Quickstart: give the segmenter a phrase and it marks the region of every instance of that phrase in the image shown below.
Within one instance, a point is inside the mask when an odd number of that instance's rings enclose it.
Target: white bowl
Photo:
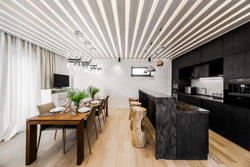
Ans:
[[[90,111],[90,108],[88,107],[85,107],[78,109],[79,114],[80,113],[84,113]]]

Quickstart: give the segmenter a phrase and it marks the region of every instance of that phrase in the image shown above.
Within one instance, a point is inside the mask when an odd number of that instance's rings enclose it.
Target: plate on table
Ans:
[[[81,113],[89,112],[90,110],[90,108],[88,107],[85,107],[78,109],[78,112]]]
[[[65,107],[57,107],[55,108],[50,110],[50,112],[60,112],[65,110]]]
[[[104,100],[105,98],[104,97],[100,97],[100,98],[97,99],[99,100]]]
[[[91,104],[99,104],[99,101],[92,101]]]

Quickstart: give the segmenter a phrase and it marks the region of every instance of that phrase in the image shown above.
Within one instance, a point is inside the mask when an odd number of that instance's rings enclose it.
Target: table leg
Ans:
[[[34,125],[30,124],[27,120],[26,125],[26,165],[30,165],[32,162],[36,160],[37,156],[37,125]]]
[[[80,121],[77,126],[77,165],[81,165],[82,162],[84,158],[84,119]]]

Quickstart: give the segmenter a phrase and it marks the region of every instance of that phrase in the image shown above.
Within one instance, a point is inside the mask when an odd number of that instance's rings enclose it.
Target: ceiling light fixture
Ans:
[[[81,65],[84,70],[84,72],[91,70],[97,71],[101,71],[102,67],[101,67],[96,64],[90,62],[92,62],[91,57],[85,55],[85,57],[83,53],[84,52],[77,52],[77,50],[76,49],[74,56],[74,58],[70,58],[69,51],[67,54],[68,61],[67,66],[68,69],[69,67],[69,63],[73,63],[74,65],[74,70],[76,70],[80,71],[80,70]],[[75,31],[75,33],[77,40],[76,40],[78,45],[78,38],[81,37],[83,37],[83,33],[79,31]],[[91,43],[89,41],[85,41],[84,44],[89,45],[90,47]],[[93,47],[89,48],[93,51],[97,49]],[[83,41],[82,44],[83,45]]]
[[[151,58],[149,56],[148,61],[150,62],[150,66],[147,67],[146,71],[148,72],[152,72],[157,71],[155,69],[151,64]]]

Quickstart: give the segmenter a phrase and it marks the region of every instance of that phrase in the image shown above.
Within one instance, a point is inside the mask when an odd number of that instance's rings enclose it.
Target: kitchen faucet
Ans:
[[[204,89],[205,89],[205,96],[207,96],[207,89],[204,87],[201,88]]]

